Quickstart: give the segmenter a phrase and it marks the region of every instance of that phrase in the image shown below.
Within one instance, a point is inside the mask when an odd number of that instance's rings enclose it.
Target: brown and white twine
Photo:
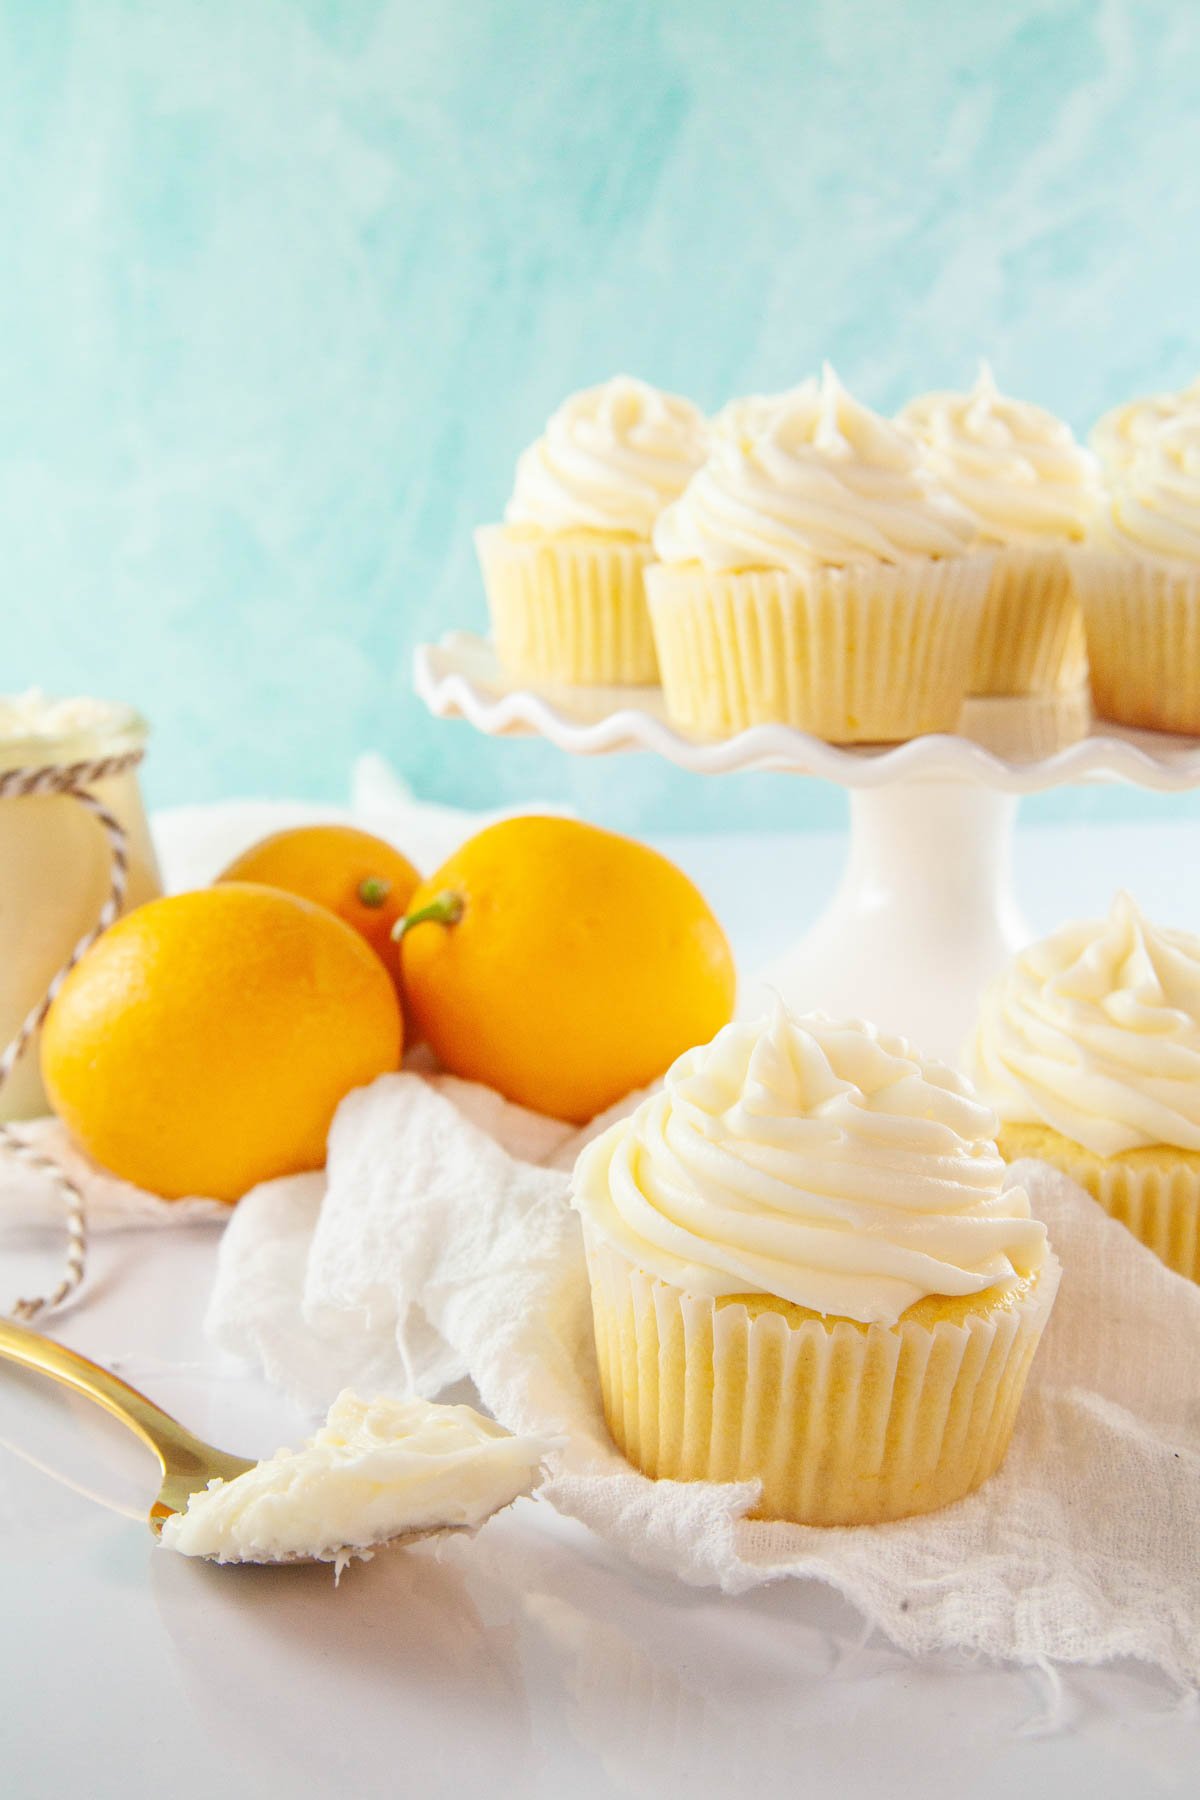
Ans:
[[[0,774],[0,801],[57,794],[73,799],[97,819],[108,839],[111,872],[109,894],[93,926],[80,938],[38,1002],[30,1010],[0,1057],[0,1090],[5,1085],[17,1063],[45,1019],[67,976],[98,938],[117,918],[124,899],[128,875],[127,835],[119,820],[89,789],[90,785],[126,772],[140,761],[144,752],[139,748],[113,756],[82,762],[18,769]],[[80,1285],[85,1271],[87,1241],[84,1195],[75,1180],[58,1164],[9,1125],[0,1125],[0,1148],[25,1167],[48,1178],[58,1190],[64,1203],[69,1240],[64,1277],[49,1296],[18,1300],[10,1316],[26,1321],[61,1304]]]

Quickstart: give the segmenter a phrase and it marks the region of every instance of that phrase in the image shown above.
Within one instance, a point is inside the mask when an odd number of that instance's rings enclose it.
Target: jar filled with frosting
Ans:
[[[128,706],[88,698],[54,699],[35,691],[0,699],[0,1051],[14,1043],[80,942],[95,929],[114,888],[115,860],[126,865],[122,910],[130,909],[160,893],[160,880],[136,774],[148,736],[145,722]],[[47,1110],[38,1068],[38,1033],[34,1030],[0,1088],[0,1121],[32,1117]]]

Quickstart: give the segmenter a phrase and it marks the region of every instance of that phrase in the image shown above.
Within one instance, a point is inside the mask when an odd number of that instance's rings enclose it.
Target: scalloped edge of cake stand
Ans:
[[[693,741],[669,725],[657,689],[534,689],[505,678],[487,641],[460,631],[416,651],[416,691],[436,717],[464,719],[489,736],[536,734],[568,753],[591,756],[637,749],[657,753],[683,769],[702,774],[771,769],[823,778],[850,791],[849,851],[842,879],[818,918],[797,919],[797,940],[785,956],[742,982],[741,1011],[760,1011],[769,988],[798,1009],[867,1017],[955,1064],[985,983],[1031,935],[1011,891],[1011,850],[1018,798],[1072,781],[1119,780],[1163,792],[1200,787],[1200,742],[1093,722],[1085,695],[1054,701],[991,700],[967,703],[963,733],[921,737],[896,746],[838,747],[782,725],[761,726],[721,741]]]
[[[900,782],[950,779],[977,783],[1014,795],[1038,793],[1063,784],[1097,780],[1122,781],[1154,791],[1179,792],[1200,786],[1200,739],[1129,729],[1093,719],[1086,693],[1054,698],[976,700],[968,702],[959,734],[930,734],[887,746],[838,746],[783,724],[760,725],[724,739],[692,739],[667,722],[658,688],[538,688],[520,684],[503,674],[487,639],[456,630],[434,644],[420,644],[414,655],[414,689],[437,718],[463,719],[488,736],[538,735],[567,753],[591,756],[637,750],[653,752],[685,770],[706,775],[760,770],[817,776],[847,788],[869,789]]]

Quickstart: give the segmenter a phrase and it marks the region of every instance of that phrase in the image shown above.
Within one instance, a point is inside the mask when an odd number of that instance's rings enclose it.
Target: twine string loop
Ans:
[[[110,860],[109,893],[93,925],[81,936],[39,1000],[30,1009],[0,1056],[0,1090],[4,1086],[43,1021],[69,973],[120,913],[128,882],[128,838],[123,824],[88,788],[137,766],[145,752],[138,748],[115,755],[81,762],[15,769],[0,774],[0,800],[55,795],[71,798],[94,816],[107,837]],[[60,1305],[82,1282],[86,1265],[87,1239],[85,1201],[78,1183],[56,1162],[9,1125],[0,1124],[0,1149],[27,1168],[48,1178],[59,1192],[65,1209],[68,1245],[64,1277],[50,1295],[18,1300],[10,1315],[25,1322]]]

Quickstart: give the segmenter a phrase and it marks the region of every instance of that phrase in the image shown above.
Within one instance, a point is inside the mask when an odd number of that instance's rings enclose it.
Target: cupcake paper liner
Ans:
[[[1100,716],[1129,725],[1188,734],[1200,734],[1200,567],[1096,551],[1079,551],[1070,555],[1072,578],[1084,614],[1093,702]]]
[[[651,1478],[762,1482],[762,1496],[752,1516],[818,1525],[877,1523],[934,1510],[971,1492],[998,1467],[1007,1449],[1027,1373],[1055,1296],[1060,1268],[1050,1251],[1035,1284],[1012,1302],[928,1325],[905,1319],[893,1327],[809,1318],[793,1325],[782,1311],[692,1296],[639,1270],[585,1229],[601,1385],[609,1433],[628,1460]]]
[[[1030,1124],[1003,1124],[997,1140],[1002,1154],[1009,1162],[1028,1156],[1049,1163],[1070,1177],[1172,1270],[1200,1284],[1200,1154],[1166,1146],[1153,1146],[1105,1159],[1047,1126]]]
[[[511,673],[534,681],[571,684],[655,684],[659,677],[642,573],[653,554],[648,542],[518,532],[500,525],[477,531],[476,544],[488,598],[495,646],[500,663]]]
[[[976,695],[1024,695],[1077,687],[1087,672],[1087,652],[1081,611],[1071,580],[1067,558],[1061,547],[1010,545],[996,551],[974,655],[969,691]]]
[[[983,555],[937,560],[913,557],[896,564],[876,562],[798,572],[776,570],[713,575],[697,566],[652,565],[646,581],[667,713],[674,724],[689,732],[721,736],[764,722],[785,722],[833,742],[886,742],[956,727],[966,691],[992,559]]]

